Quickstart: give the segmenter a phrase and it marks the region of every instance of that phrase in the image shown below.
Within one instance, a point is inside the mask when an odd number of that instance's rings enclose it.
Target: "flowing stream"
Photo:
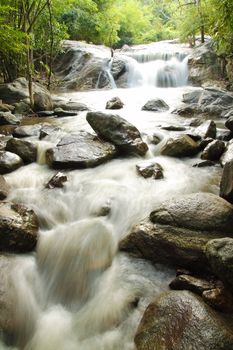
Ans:
[[[134,69],[140,72],[140,79],[131,76],[134,87],[126,89],[99,90],[86,92],[63,93],[62,98],[86,103],[94,109],[104,111],[106,102],[112,97],[119,96],[124,103],[124,108],[116,112],[135,125],[140,131],[150,147],[145,159],[135,157],[119,158],[92,169],[77,170],[67,172],[68,180],[62,189],[45,189],[44,186],[55,172],[45,165],[44,156],[46,150],[57,143],[63,134],[83,130],[92,131],[85,118],[85,112],[75,117],[57,119],[56,122],[63,130],[38,142],[39,155],[38,162],[25,166],[5,176],[12,188],[9,200],[24,203],[32,207],[38,215],[40,222],[40,238],[36,253],[22,256],[12,256],[9,263],[5,265],[5,277],[10,287],[9,294],[14,326],[17,330],[13,346],[0,344],[0,349],[47,350],[131,350],[135,349],[133,340],[138,324],[147,305],[158,294],[168,289],[168,285],[176,272],[161,266],[152,266],[149,262],[131,257],[118,251],[118,243],[129,231],[131,227],[147,217],[153,207],[166,199],[181,194],[202,191],[217,193],[219,173],[217,168],[191,168],[196,159],[176,159],[159,155],[160,147],[172,133],[160,129],[159,125],[184,125],[185,121],[170,112],[181,103],[182,93],[195,89],[185,85],[187,68],[184,56],[182,59],[173,55],[165,60],[136,60],[132,58],[140,68]],[[164,169],[164,180],[144,179],[137,174],[135,165],[148,160],[156,160]],[[167,78],[160,72],[165,80],[179,83],[169,83],[167,89],[148,83],[158,67],[173,64],[174,79]],[[157,113],[141,111],[141,107],[150,99],[156,97],[163,98],[170,107],[169,112]],[[150,143],[154,133],[163,138],[162,142],[156,146]],[[181,64],[184,73],[179,81],[175,68]],[[108,216],[100,216],[101,211],[110,208]]]

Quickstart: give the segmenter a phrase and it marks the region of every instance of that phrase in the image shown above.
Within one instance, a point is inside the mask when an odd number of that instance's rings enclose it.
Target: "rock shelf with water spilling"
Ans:
[[[0,88],[3,96],[14,95],[14,100],[0,104],[2,132],[0,139],[0,249],[0,350],[142,350],[146,349],[183,350],[192,349],[233,350],[232,244],[233,193],[232,178],[233,170],[232,134],[233,96],[229,92],[215,88],[196,88],[188,84],[188,55],[192,52],[185,47],[169,42],[130,48],[111,54],[110,49],[73,42],[66,42],[67,50],[56,64],[62,90],[51,97],[37,85],[38,95],[48,97],[37,103],[45,110],[40,110],[36,117],[26,118],[18,111],[26,106],[28,97],[23,78]]]

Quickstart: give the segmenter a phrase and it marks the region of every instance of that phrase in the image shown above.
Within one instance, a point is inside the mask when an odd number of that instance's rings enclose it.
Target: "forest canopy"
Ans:
[[[233,0],[227,0],[99,0],[0,0],[0,72],[5,81],[11,81],[21,74],[29,76],[33,73],[43,71],[50,75],[53,61],[62,48],[61,43],[64,39],[78,40],[96,44],[103,44],[115,48],[127,45],[146,43],[167,39],[178,38],[182,41],[195,45],[195,39],[198,34],[203,41],[206,35],[212,36],[219,54],[232,55],[233,49]]]

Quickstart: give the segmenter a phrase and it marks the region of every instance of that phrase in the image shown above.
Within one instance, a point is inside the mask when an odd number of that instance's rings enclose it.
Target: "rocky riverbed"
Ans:
[[[0,332],[3,350],[9,346],[27,350],[101,349],[176,350],[198,349],[229,350],[233,349],[233,169],[233,94],[217,85],[207,87],[179,86],[180,80],[165,77],[168,87],[140,85],[134,87],[82,92],[70,91],[52,95],[38,83],[34,84],[36,108],[32,111],[29,106],[26,80],[21,78],[10,84],[0,86],[0,122],[1,126],[0,145],[0,250],[1,281],[0,286]],[[158,58],[158,52],[150,46],[148,50],[126,49],[125,56],[119,51],[109,68],[108,49],[91,47],[83,44],[67,43],[68,47],[57,67],[63,88],[87,89],[110,87],[113,80],[117,86],[126,86],[130,75],[129,62],[136,57],[141,65],[153,62],[166,56],[171,75],[190,54],[189,49],[174,46]],[[203,78],[203,66],[200,73],[199,85]],[[172,68],[169,60],[175,58]]]

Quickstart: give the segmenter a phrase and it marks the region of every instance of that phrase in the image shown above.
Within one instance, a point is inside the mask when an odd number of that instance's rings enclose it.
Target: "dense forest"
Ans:
[[[152,42],[167,39],[178,38],[182,41],[195,45],[195,39],[198,35],[203,42],[205,35],[209,35],[213,37],[217,50],[220,54],[228,56],[233,53],[233,2],[229,0],[106,0],[0,0],[0,73],[4,81],[12,81],[21,74],[28,77],[46,74],[50,86],[51,70],[52,64],[57,55],[62,49],[62,39],[80,40],[96,44],[104,44],[111,47],[118,48],[125,44],[129,45]]]

